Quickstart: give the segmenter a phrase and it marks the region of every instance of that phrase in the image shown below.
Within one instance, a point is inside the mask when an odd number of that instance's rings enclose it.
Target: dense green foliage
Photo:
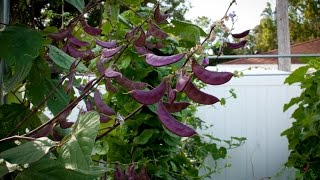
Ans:
[[[200,179],[208,176],[227,166],[216,161],[227,157],[227,150],[241,145],[245,138],[231,138],[231,140],[221,140],[212,136],[199,134],[186,138],[177,136],[174,130],[178,131],[185,124],[199,131],[207,127],[200,119],[194,116],[198,104],[191,101],[184,92],[177,92],[176,102],[184,101],[192,103],[187,109],[172,113],[172,117],[165,117],[173,127],[171,131],[160,122],[161,117],[156,104],[169,101],[169,92],[165,93],[158,102],[150,105],[135,101],[132,94],[140,90],[123,85],[124,78],[132,85],[143,85],[143,93],[153,91],[164,79],[166,86],[174,87],[178,81],[177,74],[184,72],[197,87],[204,85],[192,77],[191,60],[201,62],[203,58],[203,49],[200,45],[200,38],[208,35],[196,25],[175,18],[169,23],[157,23],[156,30],[151,31],[151,26],[156,24],[157,20],[154,15],[155,5],[144,6],[141,1],[126,0],[122,1],[95,1],[73,0],[48,2],[44,1],[12,1],[11,21],[5,30],[0,32],[0,57],[5,60],[7,74],[4,79],[6,99],[6,104],[0,106],[0,177],[4,179],[71,179],[118,178],[123,171],[127,178],[174,179]],[[146,50],[161,60],[175,54],[182,54],[180,61],[163,67],[154,67],[146,62],[146,55],[138,54],[137,45],[142,43]],[[117,48],[100,48],[97,40],[114,44]],[[102,108],[98,106],[97,93],[99,89],[102,93],[100,104]],[[109,114],[101,109],[109,105],[113,111]],[[116,77],[108,77],[107,73],[111,68]],[[80,109],[75,116],[69,113],[75,109]],[[148,37],[139,42],[145,31]],[[20,12],[29,12],[20,17]],[[179,4],[174,0],[174,8]],[[69,33],[62,37],[63,32]],[[109,120],[102,120],[107,116]],[[93,108],[88,105],[92,102]]]
[[[319,12],[320,6],[319,0],[289,0],[289,19],[290,39],[291,43],[297,43],[313,39],[320,38],[320,10]],[[277,48],[277,42],[276,13],[274,9],[273,11],[269,2],[266,7],[262,14],[262,18],[259,25],[254,28],[255,46],[251,47],[255,50],[252,51],[265,52]]]
[[[320,58],[310,60],[306,66],[301,67],[296,70],[284,81],[290,85],[294,83],[299,83],[303,93],[298,97],[292,98],[290,102],[284,106],[284,111],[288,110],[291,107],[296,108],[291,117],[295,120],[292,124],[292,127],[284,131],[281,135],[286,136],[289,142],[289,149],[291,152],[286,166],[295,168],[299,170],[297,174],[298,179],[320,179],[320,137],[319,139],[320,131],[319,129],[320,111]]]

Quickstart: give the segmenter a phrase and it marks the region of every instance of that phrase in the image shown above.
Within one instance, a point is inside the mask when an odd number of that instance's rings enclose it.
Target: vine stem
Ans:
[[[12,137],[8,137],[1,139],[0,140],[0,144],[2,142],[16,140],[20,139],[32,141],[36,139],[36,138],[29,137],[23,136],[10,136]]]
[[[64,113],[66,111],[71,109],[69,108],[74,108],[82,99],[89,95],[89,93],[88,92],[92,90],[93,87],[101,81],[104,77],[104,75],[101,75],[91,86],[87,87],[81,95],[77,98],[61,111],[53,118],[40,126],[26,134],[24,135],[27,136],[31,136],[29,135],[33,134],[41,129],[50,123],[51,123],[58,119],[60,115]],[[125,50],[125,47],[120,53],[121,56]],[[127,48],[129,45],[129,44],[131,41],[127,43],[126,46]],[[118,58],[120,58],[119,56]]]
[[[50,120],[33,130],[26,134],[25,135],[25,136],[29,136],[33,134],[47,125],[53,122],[58,119],[60,115],[71,108],[75,107],[79,102],[89,94],[88,92],[97,84],[104,78],[104,75],[102,75],[90,86],[77,98],[61,111],[54,117]]]
[[[62,84],[67,77],[73,73],[74,73],[76,67],[79,65],[80,61],[78,61],[74,69],[72,70],[60,80],[60,81],[51,91],[40,103],[40,104],[35,107],[28,115],[23,118],[15,128],[8,133],[6,137],[8,137],[12,135],[20,126],[21,128],[21,125],[25,123],[30,117],[36,113],[37,113],[40,108],[52,95]]]
[[[62,78],[58,85],[56,85],[54,89],[47,95],[43,101],[26,116],[23,119],[13,130],[9,132],[6,136],[7,137],[11,136],[14,132],[34,114],[38,112],[39,108],[43,105],[62,84],[65,79],[72,73],[75,71],[72,71],[70,72]],[[42,128],[46,125],[50,123],[54,120],[66,110],[68,109],[64,109],[62,112],[58,113],[58,115],[51,120],[40,126],[33,131],[32,131],[26,134],[30,134],[35,132],[34,131],[36,131]],[[101,1],[102,0],[100,0],[93,4],[89,3],[86,7],[85,6],[84,13],[89,11],[91,9],[98,5]],[[74,20],[70,22],[72,25],[72,22],[78,21],[82,15],[83,14],[79,14]],[[72,106],[68,106],[71,104],[73,105],[75,103],[70,103],[70,104],[66,107],[69,108]],[[76,66],[76,68],[79,63],[81,62],[79,61]],[[102,76],[100,80],[104,77]],[[90,87],[89,90],[91,89]],[[75,102],[77,99],[74,101]],[[1,24],[3,24],[2,22]],[[80,101],[79,99],[78,101]],[[1,143],[1,139],[0,141]]]
[[[105,132],[98,136],[97,136],[96,140],[99,140],[100,139],[112,131],[120,125],[120,123],[118,122],[116,123]],[[129,119],[142,109],[144,106],[145,105],[141,105],[136,109],[123,119],[123,121],[127,121]]]
[[[200,45],[203,46],[205,42],[209,39],[211,34],[214,30],[216,26],[217,25],[213,25],[210,29],[209,33],[208,34],[204,40],[202,41]],[[186,60],[182,67],[182,68],[186,66],[186,65],[190,59],[194,54],[197,51],[195,50],[194,50],[190,52],[190,55],[188,55]],[[222,20],[224,19],[231,7],[235,2],[236,4],[236,0],[232,0],[229,5],[224,15],[221,19]],[[221,53],[220,51],[218,56],[222,55],[221,54]]]
[[[105,132],[102,134],[98,136],[97,136],[96,140],[98,140],[100,139],[112,131],[121,124],[119,123],[120,122],[116,123]],[[134,111],[126,117],[124,118],[124,122],[125,121],[129,119],[134,115],[140,110],[142,109],[144,105],[141,105]],[[211,27],[210,31],[207,37],[202,41],[201,46],[209,39],[210,35],[216,26],[214,25],[215,26]],[[192,56],[196,51],[192,51],[190,55],[187,58],[183,66],[181,67],[184,67]],[[236,1],[237,0],[232,0],[232,2],[230,3],[228,8],[224,16],[221,20],[223,19],[231,7]],[[124,51],[125,50],[123,50],[116,60],[113,61],[115,62],[117,61]],[[139,27],[138,28],[142,26],[146,21],[147,23],[147,18]],[[132,37],[131,40],[130,39],[129,43],[134,39]],[[128,43],[127,45],[124,49],[126,49],[127,48],[129,44]],[[121,1],[117,1],[120,2],[121,4]],[[134,13],[136,13],[135,10]]]

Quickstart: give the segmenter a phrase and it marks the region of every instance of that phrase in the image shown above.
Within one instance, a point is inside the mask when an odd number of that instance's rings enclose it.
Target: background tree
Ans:
[[[276,20],[275,14],[271,7],[271,4],[268,2],[266,7],[261,15],[262,19],[260,20],[260,24],[254,28],[254,29],[255,49],[261,52],[264,52],[277,48]]]
[[[290,38],[291,44],[296,43],[318,38],[320,37],[320,4],[319,0],[289,0],[289,18]],[[267,6],[262,14],[262,18],[259,25],[254,28],[255,44],[251,47],[254,51],[256,50],[259,52],[265,52],[277,48],[276,19],[275,14],[276,12],[271,8],[271,4],[267,2]]]
[[[290,35],[292,43],[302,42],[308,40],[314,39],[320,37],[320,1],[318,0],[290,0],[289,3],[289,17]]]

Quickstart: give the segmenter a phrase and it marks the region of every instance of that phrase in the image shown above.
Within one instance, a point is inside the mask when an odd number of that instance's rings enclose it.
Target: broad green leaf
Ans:
[[[139,7],[141,2],[143,2],[143,0],[122,0],[124,1],[120,1],[125,4],[126,4],[132,8],[136,8]]]
[[[119,18],[120,7],[119,4],[108,1],[108,3],[106,3],[108,14],[108,16],[112,23],[117,23]]]
[[[65,167],[68,169],[77,169],[81,168],[88,169],[90,165],[89,160],[88,162],[83,152],[82,151],[81,146],[76,137],[72,134],[68,140],[66,144],[65,144],[59,149],[60,159],[61,161],[65,163]],[[93,141],[92,139],[89,140]]]
[[[131,61],[131,57],[129,56],[124,56],[124,57],[120,59],[119,68],[120,69],[125,69],[130,65]]]
[[[133,26],[130,24],[138,24],[142,22],[143,21],[142,19],[137,17],[138,16],[135,16],[134,12],[133,12],[129,10],[122,12],[120,16],[119,17],[120,22],[127,26],[128,28],[132,28],[129,26]]]
[[[67,2],[74,6],[75,7],[82,13],[84,9],[85,4],[84,0],[66,0],[66,2]]]
[[[113,28],[111,23],[108,21],[107,21],[103,23],[101,27],[102,33],[103,34],[110,34]]]
[[[6,174],[10,172],[6,164],[6,161],[4,159],[0,159],[0,178]]]
[[[8,92],[6,95],[6,103],[8,104],[15,103],[19,103],[23,101],[23,99],[24,91],[23,93],[18,91],[19,92],[15,92],[15,93],[11,91],[12,92]]]
[[[0,31],[0,57],[4,59],[9,65],[19,64],[20,65],[25,65],[29,63],[38,56],[39,50],[43,45],[43,38],[40,33],[26,27],[14,26],[8,26],[4,31]]]
[[[46,137],[42,137],[33,141],[30,141],[14,148],[12,148],[0,153],[0,157],[13,164],[24,164],[36,162],[48,153],[50,149],[56,145],[55,142],[52,141]]]
[[[30,165],[31,166],[17,175],[16,180],[35,179],[57,180],[58,179],[68,179],[87,180],[91,180],[96,178],[102,174],[102,172],[100,169],[99,171],[94,169],[90,171],[91,170],[83,170],[75,169],[77,170],[66,169],[63,163],[58,160],[48,159],[49,158],[44,158],[40,160]]]
[[[47,105],[50,111],[55,115],[57,114],[65,108],[68,104],[70,100],[70,98],[63,89],[61,86],[60,88],[58,88],[48,100],[47,103]],[[55,87],[58,83],[58,81],[55,81],[46,79],[44,85],[45,85],[44,87],[51,91],[51,90],[55,88]]]
[[[8,162],[3,159],[0,159],[0,178],[6,174],[14,171],[18,169],[20,167],[16,164],[12,164]]]
[[[168,145],[173,147],[178,145],[182,143],[180,141],[181,139],[181,138],[177,136],[175,137],[165,134],[164,133],[163,138],[164,142]]]
[[[133,143],[136,144],[142,144],[140,145],[146,144],[155,132],[155,130],[151,129],[145,129],[141,134],[133,139]]]
[[[31,110],[21,104],[17,104],[14,103],[10,104],[5,104],[0,106],[0,125],[1,129],[0,134],[0,138],[2,138],[6,136],[25,116],[31,112]],[[24,134],[26,128],[31,129],[38,127],[41,123],[39,119],[36,115],[33,115],[18,129],[16,133],[23,134]]]
[[[304,99],[300,96],[301,97],[296,97],[291,99],[290,102],[284,105],[283,110],[284,112],[288,110],[289,108],[295,104],[297,104]]]
[[[14,74],[8,74],[5,76],[4,83],[4,87],[6,92],[10,92],[12,90],[21,82],[27,77],[32,67],[32,61],[28,61],[23,64],[17,63],[14,68]]]
[[[294,71],[285,79],[285,83],[288,83],[290,85],[297,82],[303,82],[306,74],[307,72],[310,67],[311,66],[303,66],[299,68]]]
[[[90,165],[91,161],[91,155],[94,145],[95,139],[97,135],[100,122],[98,113],[92,111],[84,115],[79,117],[73,128],[72,132],[69,139],[67,141],[59,150],[60,160],[66,164],[66,168],[71,169],[88,169]]]
[[[40,74],[39,73],[38,75],[36,71],[31,73],[33,77],[30,77],[30,81],[27,85],[27,92],[26,90],[27,96],[35,106],[39,105],[42,100],[53,90],[58,83],[58,80],[42,79]],[[59,87],[48,99],[47,103],[46,101],[47,106],[51,112],[55,115],[57,114],[67,106],[69,102],[70,98],[66,93],[62,87]]]
[[[187,22],[176,20],[171,21],[171,22],[174,26],[175,27],[170,27],[168,26],[164,28],[163,28],[166,32],[171,33],[176,36],[180,38],[180,45],[184,46],[189,47],[195,46],[196,43],[199,43],[200,39],[200,36],[206,36],[206,33],[199,27],[193,24]]]
[[[54,46],[50,45],[48,45],[49,49],[49,53],[48,54],[51,59],[59,66],[65,69],[69,70],[71,65],[76,59],[70,56],[61,50]],[[77,70],[81,72],[85,72],[89,71],[85,66],[84,64],[80,62],[78,66],[77,65]]]

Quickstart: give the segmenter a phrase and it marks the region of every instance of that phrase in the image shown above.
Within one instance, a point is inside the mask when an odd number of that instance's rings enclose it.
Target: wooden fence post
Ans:
[[[281,55],[286,55],[290,54],[290,33],[289,29],[288,10],[288,0],[277,0],[276,5],[277,26],[277,30],[278,48],[278,54]],[[279,56],[278,61],[278,69],[282,71],[291,71],[291,58],[285,57],[287,58],[280,58]]]

